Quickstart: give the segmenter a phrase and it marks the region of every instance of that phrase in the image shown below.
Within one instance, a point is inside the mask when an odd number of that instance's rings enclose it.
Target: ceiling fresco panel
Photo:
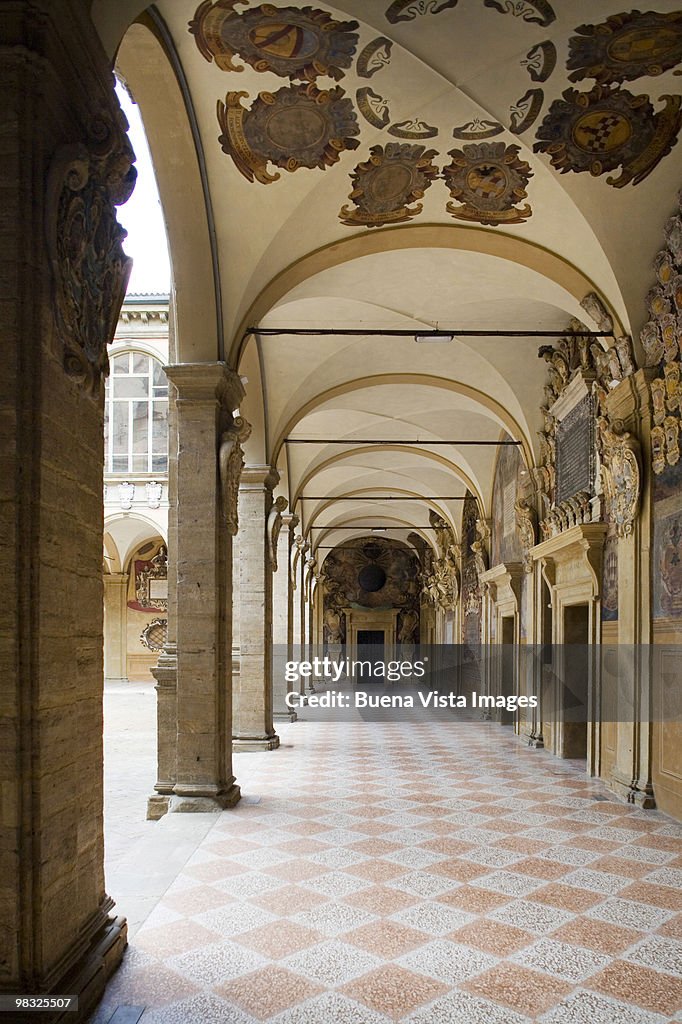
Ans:
[[[644,76],[657,76],[674,67],[682,61],[682,11],[663,13],[649,11],[643,14],[636,10],[609,16],[604,23],[579,26],[575,31],[579,34],[569,39],[569,56],[567,67],[571,72],[569,78],[573,83],[589,77],[602,85],[609,85],[637,79]]]
[[[353,189],[349,197],[354,202],[355,210],[344,204],[339,215],[343,223],[352,226],[362,225],[373,227],[408,221],[421,212],[423,207],[417,200],[422,198],[439,172],[431,160],[437,155],[435,150],[425,150],[425,146],[406,144],[390,143],[386,146],[373,146],[369,159],[357,165],[351,177]]]
[[[258,72],[270,72],[282,77],[313,82],[320,76],[328,76],[339,81],[351,65],[358,41],[356,21],[338,22],[327,12],[310,7],[277,7],[266,3],[239,14],[234,9],[247,0],[218,0],[217,4],[206,0],[198,8],[189,26],[201,53],[209,61],[214,60],[223,71],[242,71],[243,67],[233,61],[237,55]]]
[[[533,173],[529,164],[519,158],[519,147],[514,145],[507,146],[502,142],[482,142],[449,151],[453,162],[443,170],[443,175],[451,195],[459,204],[447,203],[447,210],[457,219],[492,225],[521,223],[533,214],[529,204],[519,206],[520,202],[527,197],[526,186]]]

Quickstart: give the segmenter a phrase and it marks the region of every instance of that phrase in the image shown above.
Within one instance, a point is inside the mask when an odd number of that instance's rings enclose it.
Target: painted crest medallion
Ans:
[[[359,163],[351,176],[353,189],[349,196],[356,208],[343,205],[339,215],[342,223],[352,226],[380,227],[389,224],[402,223],[412,219],[422,211],[422,204],[415,201],[422,198],[434,179],[438,176],[438,169],[431,160],[437,155],[435,150],[427,150],[421,145],[390,143],[385,147],[378,145],[371,148],[369,160]]]
[[[529,164],[519,159],[519,147],[501,142],[483,142],[448,151],[453,163],[443,169],[443,175],[452,198],[457,200],[459,205],[448,203],[447,210],[457,219],[478,222],[487,225],[522,223],[532,215],[531,205],[517,206],[527,196],[526,187],[533,173]]]
[[[218,101],[217,114],[222,133],[219,139],[223,151],[232,158],[239,171],[250,181],[256,180],[266,185],[280,178],[279,173],[271,174],[268,170],[268,162],[292,172],[301,167],[326,169],[336,163],[344,150],[357,148],[359,144],[354,138],[360,131],[352,102],[338,86],[324,92],[313,86],[299,85],[281,88],[275,93],[261,92],[249,110],[243,107],[240,100],[248,94],[241,92],[229,92],[225,102]]]
[[[656,114],[647,95],[636,96],[626,90],[595,85],[590,92],[584,93],[570,88],[563,92],[562,98],[554,101],[538,129],[534,151],[548,153],[553,167],[564,173],[568,171],[581,172],[587,171],[596,176],[621,167],[620,176],[607,178],[607,183],[620,188],[630,182],[636,184],[643,180],[675,145],[682,120],[681,107],[682,97],[664,96],[665,108]]]
[[[258,72],[271,72],[281,77],[313,82],[322,75],[339,81],[351,65],[358,41],[357,21],[336,22],[329,13],[310,7],[276,7],[266,3],[245,12],[236,12],[235,7],[246,0],[219,0],[216,4],[206,0],[197,9],[189,27],[203,56],[225,71],[242,71],[243,67],[233,62],[237,55]]]
[[[682,11],[666,13],[632,11],[610,16],[601,24],[579,26],[575,31],[579,34],[569,39],[569,58],[567,64],[570,80],[575,82],[587,78],[595,79],[599,84],[606,85],[631,81],[643,76],[656,76],[682,62]]]

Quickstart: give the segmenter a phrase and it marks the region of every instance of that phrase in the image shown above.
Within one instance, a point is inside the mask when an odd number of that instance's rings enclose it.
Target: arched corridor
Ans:
[[[655,0],[654,11],[574,0],[154,0],[12,0],[0,5],[0,206],[2,674],[0,678],[0,1013],[20,1024],[43,1002],[47,1024],[251,1024],[491,1023],[664,1024],[681,1020],[682,646],[682,12],[675,0]],[[166,229],[170,275],[156,292],[138,295],[118,213],[134,193],[138,169],[147,204]],[[118,95],[141,115],[137,158]],[[167,266],[163,246],[148,238],[151,261]]]
[[[658,812],[642,811],[616,801],[597,780],[586,779],[582,763],[556,760],[545,751],[533,751],[494,724],[473,721],[365,722],[358,716],[345,723],[304,721],[282,726],[278,752],[239,754],[235,762],[245,790],[239,806],[195,827],[158,834],[151,849],[173,856],[204,836],[139,931],[92,1024],[107,1024],[117,1007],[146,1007],[141,1024],[253,1024],[264,1020],[285,1024],[387,1024],[391,1022],[482,1024],[625,1022],[656,1024],[681,1019],[682,981],[678,978],[681,898],[682,828]]]

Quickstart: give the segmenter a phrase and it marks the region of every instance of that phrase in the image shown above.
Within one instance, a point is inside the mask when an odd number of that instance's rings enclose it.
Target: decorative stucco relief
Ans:
[[[680,348],[680,335],[682,328],[682,192],[678,201],[678,210],[668,221],[664,231],[666,246],[657,255],[654,261],[657,283],[647,295],[647,306],[650,318],[640,333],[640,340],[645,352],[647,365],[658,368],[658,376],[650,382],[654,425],[651,434],[652,462],[654,473],[660,476],[669,466],[676,466],[680,460],[680,432],[682,421],[682,362]]]
[[[62,350],[63,367],[69,377],[93,395],[99,394],[103,378],[108,372],[107,345],[113,338],[132,266],[121,245],[127,233],[117,222],[115,207],[126,202],[132,193],[137,173],[133,165],[135,157],[126,133],[128,124],[121,111],[116,123],[103,114],[91,122],[86,142],[62,147],[54,156],[48,178],[48,200],[46,210],[46,232],[53,277],[55,317]]]

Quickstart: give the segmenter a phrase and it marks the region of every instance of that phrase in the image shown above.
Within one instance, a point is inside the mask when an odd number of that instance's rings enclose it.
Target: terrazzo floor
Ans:
[[[585,778],[584,767],[526,747],[506,728],[483,722],[298,723],[282,727],[279,751],[236,756],[234,767],[245,798],[234,810],[210,817],[180,870],[135,936],[91,1024],[108,1024],[117,1007],[145,1007],[140,1024],[386,1024],[400,1020],[414,1024],[660,1024],[682,1020],[682,827],[658,812],[644,812],[617,802],[600,783]],[[166,833],[151,824],[160,858]]]

